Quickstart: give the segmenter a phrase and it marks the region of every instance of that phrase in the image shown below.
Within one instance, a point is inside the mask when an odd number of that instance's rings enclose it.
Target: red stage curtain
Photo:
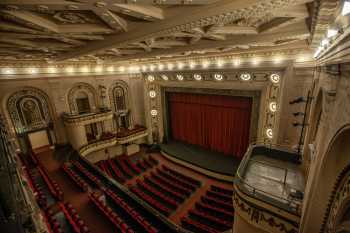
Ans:
[[[225,154],[232,155],[242,158],[249,144],[249,139],[250,119],[252,102],[251,98],[215,95],[190,94],[186,93],[169,93],[170,114],[171,130],[173,139],[192,144],[198,145],[211,150],[221,152]]]

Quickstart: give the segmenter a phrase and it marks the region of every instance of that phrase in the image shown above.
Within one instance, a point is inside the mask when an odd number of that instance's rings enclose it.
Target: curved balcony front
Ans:
[[[85,156],[93,152],[101,150],[118,144],[121,145],[134,142],[139,139],[147,136],[148,135],[147,128],[146,128],[142,126],[135,126],[135,128],[130,130],[126,130],[115,134],[109,133],[103,136],[98,140],[91,142],[90,143],[83,146],[79,149],[79,152],[81,156]]]
[[[234,192],[233,201],[235,209],[235,217],[234,232],[240,233],[246,232],[298,233],[301,214],[301,210],[304,188],[304,179],[301,171],[298,154],[281,148],[263,145],[251,145],[248,150],[237,171],[236,178],[234,184]]]
[[[67,114],[68,113],[63,114],[63,120],[65,125],[67,126],[84,125],[102,121],[109,120],[113,118],[113,112],[109,110],[107,111],[97,112],[91,113],[87,113],[75,115]]]

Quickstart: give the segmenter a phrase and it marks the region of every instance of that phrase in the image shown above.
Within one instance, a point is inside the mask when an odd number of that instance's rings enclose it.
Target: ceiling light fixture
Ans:
[[[327,38],[331,38],[337,35],[338,34],[338,30],[333,28],[329,28],[331,29],[328,29],[327,34]]]
[[[161,74],[161,76],[164,81],[168,81],[169,77],[168,79],[168,76],[163,74],[162,76]]]
[[[274,100],[273,102],[270,102],[269,107],[270,111],[272,112],[276,112],[277,110],[277,104]]]
[[[38,73],[38,69],[36,68],[29,68],[28,71],[29,73],[34,74]]]
[[[118,68],[118,71],[121,72],[125,72],[125,68],[126,67],[122,66]]]
[[[221,68],[222,66],[223,68],[224,62],[224,61],[220,59],[219,60],[218,59],[216,63],[217,67]]]
[[[158,113],[156,109],[152,109],[150,113],[151,113],[151,115],[155,117],[155,115],[156,117]]]
[[[167,64],[167,69],[170,70],[172,70],[174,68],[174,64],[170,63]]]
[[[248,73],[243,73],[240,75],[240,79],[244,81],[249,81],[251,79],[251,75]]]
[[[273,130],[270,128],[269,127],[266,131],[266,136],[270,139],[274,138],[273,137]]]
[[[193,76],[195,80],[199,81],[202,80],[202,76],[199,74],[194,74]]]
[[[109,66],[107,69],[108,72],[113,72],[114,70],[114,66]]]
[[[176,76],[179,81],[182,81],[184,79],[183,75],[179,74],[176,75]]]
[[[156,92],[153,90],[152,89],[149,93],[149,95],[151,98],[155,98],[156,96]]]
[[[208,60],[204,60],[201,65],[202,65],[202,68],[207,68],[210,64]]]
[[[344,16],[350,13],[350,1],[346,0],[344,3],[342,10],[342,13],[340,13]]]
[[[196,67],[196,63],[193,61],[192,60],[189,64],[189,67],[192,69]]]
[[[185,63],[180,62],[177,63],[177,68],[181,70],[182,68],[183,70],[184,64]]]
[[[153,82],[155,79],[153,75],[148,75],[147,79],[148,79],[149,82]]]
[[[223,75],[221,74],[214,74],[214,78],[219,81],[223,80]]]
[[[271,82],[275,83],[275,84],[279,83],[280,79],[280,75],[276,73],[274,73],[270,75],[270,78]]]
[[[14,72],[14,70],[10,68],[6,68],[2,70],[4,71],[1,73],[8,74],[13,74]]]

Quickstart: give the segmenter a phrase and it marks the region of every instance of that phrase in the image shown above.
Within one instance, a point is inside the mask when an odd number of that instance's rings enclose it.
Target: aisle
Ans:
[[[88,194],[80,191],[78,187],[60,170],[61,163],[54,158],[52,150],[47,150],[41,152],[36,155],[38,159],[46,169],[50,177],[56,181],[59,185],[64,194],[64,202],[68,201],[77,209],[78,213],[85,222],[88,227],[92,233],[114,233],[115,231],[113,230],[114,226],[98,211],[94,207],[89,201]]]

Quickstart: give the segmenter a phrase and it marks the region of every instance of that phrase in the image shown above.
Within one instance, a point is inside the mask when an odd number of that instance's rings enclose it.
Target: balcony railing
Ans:
[[[103,120],[107,119],[111,119],[113,118],[113,114],[111,110],[108,110],[104,111],[98,112],[79,114],[73,114],[65,113],[62,115],[63,119],[66,124],[77,124],[82,123],[85,121],[94,122]]]
[[[138,125],[134,129],[130,130],[126,130],[122,133],[120,133],[114,134],[110,132],[102,134],[102,135],[98,140],[94,140],[90,141],[87,145],[82,146],[79,150],[79,153],[83,156],[84,156],[94,151],[100,150],[104,148],[118,144],[123,144],[131,142],[148,135],[147,128]]]

